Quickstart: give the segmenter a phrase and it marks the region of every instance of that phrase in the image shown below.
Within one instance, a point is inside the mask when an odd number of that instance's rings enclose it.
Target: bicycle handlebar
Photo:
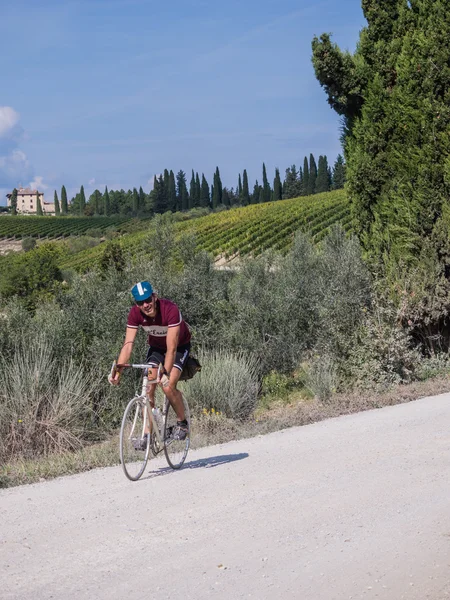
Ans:
[[[131,368],[148,369],[153,367],[148,364],[142,364],[138,363],[134,364],[128,363],[122,363],[118,364],[114,361],[111,368],[110,377],[112,380],[115,376],[118,368]],[[162,362],[158,367],[158,372],[157,376],[159,379],[163,367]]]

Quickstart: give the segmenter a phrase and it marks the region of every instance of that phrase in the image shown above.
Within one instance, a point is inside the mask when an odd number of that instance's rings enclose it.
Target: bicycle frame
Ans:
[[[145,406],[144,413],[142,437],[148,428],[149,432],[154,432],[159,445],[160,445],[162,449],[163,441],[160,429],[152,411],[147,393],[148,386],[154,384],[159,384],[162,367],[160,364],[158,368],[157,378],[149,380],[148,376],[149,364],[122,364],[118,365],[114,361],[111,371],[111,377],[115,374],[117,367],[142,369],[144,372],[140,396],[136,392],[135,399],[138,400],[142,400]],[[166,413],[168,400],[164,393],[165,400],[161,410],[161,416],[163,420]],[[137,410],[134,419],[133,430],[138,417],[138,412]],[[151,421],[151,427],[147,428],[147,426]]]
[[[160,384],[164,365],[159,365],[156,378],[149,379],[148,372],[153,368],[146,364],[118,364],[114,362],[110,374],[110,380],[115,377],[118,368],[135,368],[143,370],[143,376],[141,392],[136,391],[135,395],[128,403],[123,416],[120,437],[120,454],[122,466],[126,475],[130,480],[135,481],[142,475],[146,466],[150,450],[154,456],[164,451],[169,466],[174,469],[180,469],[184,462],[190,445],[190,423],[189,408],[186,400],[182,398],[188,425],[185,435],[181,438],[171,434],[177,425],[176,412],[162,388],[163,398],[161,413],[161,421],[155,417],[153,409],[161,403],[160,399],[152,404],[147,394],[149,385]],[[136,473],[128,467],[136,463],[141,463],[140,470]],[[137,449],[143,451],[144,455],[134,460],[134,453]],[[139,447],[142,440],[146,440],[143,447]],[[128,450],[132,447],[131,460]]]

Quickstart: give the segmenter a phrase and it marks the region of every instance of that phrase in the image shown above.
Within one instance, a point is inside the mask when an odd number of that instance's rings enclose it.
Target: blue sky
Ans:
[[[95,190],[142,187],[149,192],[154,175],[166,169],[184,170],[190,179],[191,169],[204,174],[210,183],[217,165],[224,185],[235,188],[239,174],[246,167],[250,185],[261,179],[263,161],[271,180],[277,166],[283,177],[286,166],[302,164],[304,156],[325,154],[332,164],[340,150],[338,117],[327,104],[326,97],[315,78],[311,62],[311,42],[313,35],[328,31],[342,48],[354,51],[364,21],[359,0],[226,0],[176,0],[166,3],[154,0],[31,0],[0,1],[0,204],[5,204],[5,193],[20,184],[38,186],[50,201],[64,183],[71,198],[83,183],[88,194]]]

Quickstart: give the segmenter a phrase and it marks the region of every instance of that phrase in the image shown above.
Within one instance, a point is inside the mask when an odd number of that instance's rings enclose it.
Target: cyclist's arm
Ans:
[[[167,373],[170,373],[173,367],[175,361],[178,342],[180,330],[180,325],[168,328],[166,339],[167,351],[165,356],[164,367]]]
[[[132,353],[133,345],[137,334],[138,328],[127,327],[126,332],[124,343],[118,358],[117,363],[120,364],[128,363]],[[117,377],[114,379],[118,382],[122,369],[117,367]]]

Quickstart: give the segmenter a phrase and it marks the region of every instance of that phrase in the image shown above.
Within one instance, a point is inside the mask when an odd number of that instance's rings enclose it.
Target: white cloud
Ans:
[[[95,181],[95,177],[91,178],[93,179],[90,179],[88,183],[90,184],[88,185],[94,185],[96,180]]]
[[[18,122],[20,117],[18,113],[12,108],[7,106],[0,106],[0,138],[12,131],[15,126]]]
[[[50,187],[48,185],[43,183],[43,177],[41,176],[35,176],[34,179],[27,185],[32,189],[36,189],[44,191]]]
[[[33,175],[31,167],[26,155],[24,152],[17,148],[3,155],[0,155],[0,187],[17,187],[25,182]]]

